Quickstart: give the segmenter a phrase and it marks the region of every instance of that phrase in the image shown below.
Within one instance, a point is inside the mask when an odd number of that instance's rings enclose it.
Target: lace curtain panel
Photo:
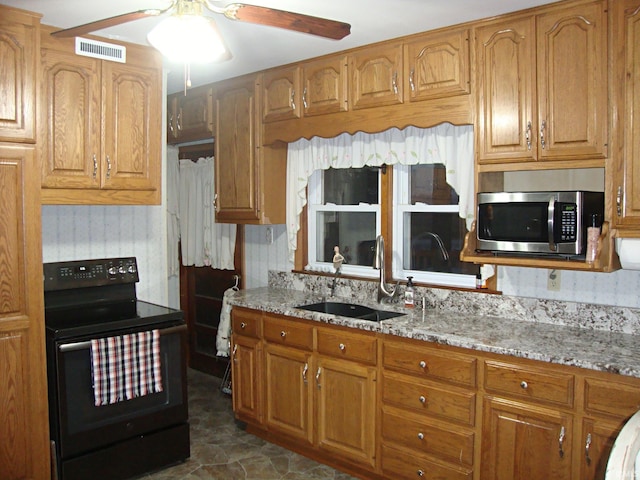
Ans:
[[[394,128],[380,133],[370,134],[359,132],[354,135],[344,134],[329,139],[314,137],[310,140],[304,139],[288,144],[287,169],[286,213],[289,260],[293,263],[297,244],[297,234],[300,228],[300,215],[307,202],[306,193],[309,178],[315,171],[333,168],[360,168],[364,166],[434,164],[440,163],[445,165],[447,183],[455,189],[459,196],[460,217],[464,219],[469,230],[474,217],[474,170],[473,129],[472,125],[456,126],[446,123],[427,129],[408,127],[402,130]]]

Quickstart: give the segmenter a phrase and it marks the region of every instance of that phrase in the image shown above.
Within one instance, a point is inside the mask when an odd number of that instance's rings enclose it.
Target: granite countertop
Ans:
[[[406,315],[378,322],[374,322],[303,310],[295,307],[321,301],[326,297],[296,290],[265,287],[236,292],[228,301],[234,305],[326,323],[470,349],[614,373],[640,378],[640,338],[636,335],[551,324],[511,320],[501,317],[432,309],[405,309],[401,304],[381,305],[374,302],[356,302],[374,308],[402,312]],[[351,298],[330,297],[331,301],[351,303]]]

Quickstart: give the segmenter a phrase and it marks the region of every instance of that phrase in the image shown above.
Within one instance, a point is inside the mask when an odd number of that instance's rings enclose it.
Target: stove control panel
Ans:
[[[122,258],[96,259],[77,261],[45,263],[43,267],[44,279],[44,290],[48,291],[118,284],[126,284],[135,283],[139,281],[136,257],[123,257]]]

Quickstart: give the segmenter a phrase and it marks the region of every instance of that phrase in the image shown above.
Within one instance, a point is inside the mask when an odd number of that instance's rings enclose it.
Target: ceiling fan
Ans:
[[[50,34],[55,37],[72,37],[86,34],[98,30],[111,27],[139,19],[158,16],[171,11],[173,16],[188,15],[203,16],[203,7],[214,13],[223,15],[229,19],[244,22],[281,28],[310,34],[326,38],[338,40],[350,34],[351,27],[348,23],[276,9],[239,3],[234,3],[221,7],[215,5],[209,0],[172,0],[168,7],[161,9],[147,9],[123,14],[91,22],[78,26],[56,31]]]

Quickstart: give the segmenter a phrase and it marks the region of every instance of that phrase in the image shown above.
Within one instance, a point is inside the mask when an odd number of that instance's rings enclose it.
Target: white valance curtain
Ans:
[[[408,165],[441,163],[445,165],[447,183],[455,189],[459,196],[460,217],[466,220],[469,230],[474,217],[474,176],[473,129],[472,125],[456,126],[446,123],[427,129],[408,127],[402,130],[395,128],[380,133],[370,134],[359,132],[354,135],[344,134],[329,139],[314,137],[310,140],[302,139],[288,144],[287,173],[286,212],[289,260],[293,262],[297,243],[297,233],[300,228],[300,214],[307,202],[306,191],[309,177],[317,170],[323,170],[331,168],[359,168],[365,166],[375,166],[399,164]]]
[[[170,243],[180,241],[182,264],[186,266],[210,266],[217,269],[233,270],[236,235],[236,225],[215,223],[214,194],[214,158],[206,157],[194,162],[190,160],[180,160],[176,162],[177,166],[169,164],[167,171],[167,205],[169,217],[169,235],[175,237]],[[170,274],[176,270],[175,266],[170,268]],[[172,255],[178,254],[176,249]]]

